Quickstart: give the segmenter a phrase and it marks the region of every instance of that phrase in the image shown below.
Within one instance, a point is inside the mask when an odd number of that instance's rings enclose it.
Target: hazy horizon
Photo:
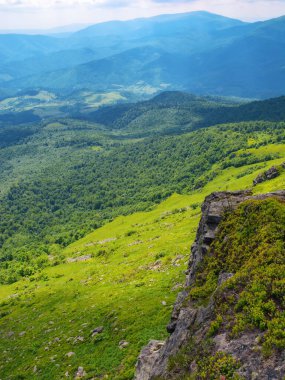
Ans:
[[[149,17],[165,14],[185,13],[195,11],[205,11],[249,22],[261,21],[285,15],[285,0],[274,0],[270,1],[258,0],[215,0],[211,1],[199,0],[190,0],[186,1],[174,0],[139,0],[135,1],[125,0],[45,0],[0,0],[1,33],[18,30],[26,31],[41,30],[46,30],[63,27],[68,29],[70,26],[79,25],[78,29],[87,25],[116,20],[125,20]]]

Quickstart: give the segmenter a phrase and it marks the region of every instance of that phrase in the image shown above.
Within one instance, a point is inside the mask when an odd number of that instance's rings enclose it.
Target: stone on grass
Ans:
[[[65,355],[69,358],[75,355],[75,353],[73,352],[69,352]]]
[[[104,329],[104,328],[105,327],[102,326],[98,327],[92,330],[92,337],[96,336],[97,335],[102,333]]]
[[[80,366],[80,368],[79,366],[76,374],[75,377],[75,379],[80,379],[84,377],[85,375],[86,377],[86,372],[85,372],[83,367]]]
[[[119,348],[122,349],[126,348],[129,344],[129,342],[125,341],[120,341],[119,344]]]

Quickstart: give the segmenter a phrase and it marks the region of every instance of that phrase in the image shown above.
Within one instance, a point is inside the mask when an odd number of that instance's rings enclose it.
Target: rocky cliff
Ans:
[[[283,380],[285,376],[285,256],[284,248],[285,234],[285,190],[267,194],[254,196],[249,192],[228,192],[214,193],[207,197],[202,207],[202,214],[195,241],[192,247],[184,291],[179,294],[173,310],[172,317],[167,329],[171,336],[165,341],[152,341],[142,350],[137,363],[135,380],[174,379],[211,379],[225,380],[236,379]]]

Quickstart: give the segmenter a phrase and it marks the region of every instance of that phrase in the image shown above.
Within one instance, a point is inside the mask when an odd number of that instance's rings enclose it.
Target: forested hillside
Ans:
[[[283,98],[241,105],[221,100],[207,99],[181,93],[172,92],[162,94],[149,101],[131,105],[114,106],[101,109],[92,114],[93,121],[63,119],[59,122],[45,121],[9,127],[2,129],[3,140],[0,155],[2,164],[0,209],[2,217],[0,222],[1,238],[1,282],[11,282],[48,264],[48,255],[62,248],[119,215],[126,215],[136,211],[149,209],[174,193],[186,194],[201,188],[227,168],[256,165],[253,170],[261,168],[268,162],[282,157],[284,137]],[[266,147],[256,155],[254,148]],[[211,126],[211,119],[214,124],[225,122],[218,126]]]

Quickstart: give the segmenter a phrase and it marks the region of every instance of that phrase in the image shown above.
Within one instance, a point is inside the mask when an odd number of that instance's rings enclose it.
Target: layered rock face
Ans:
[[[198,306],[189,299],[189,290],[195,282],[197,271],[216,236],[221,221],[225,211],[234,210],[242,203],[248,200],[264,200],[268,198],[276,198],[285,202],[285,191],[281,191],[260,195],[253,196],[248,190],[238,192],[225,192],[213,193],[206,198],[202,208],[202,214],[197,233],[196,239],[191,249],[191,255],[187,273],[185,290],[178,295],[167,330],[170,334],[169,338],[164,342],[151,341],[149,345],[143,349],[137,363],[135,380],[174,379],[180,379],[179,374],[173,374],[169,368],[169,359],[174,356],[189,343],[190,339],[194,337],[196,344],[204,342],[214,317],[214,301],[212,296],[206,306]],[[280,353],[273,355],[266,359],[261,354],[258,344],[260,332],[251,331],[233,339],[227,339],[226,334],[216,335],[213,339],[213,354],[222,351],[238,359],[241,364],[239,371],[240,378],[248,380],[282,380],[285,376],[285,354],[284,350]],[[220,273],[218,281],[217,290],[227,280],[232,277],[232,273]],[[195,372],[196,364],[193,360],[189,367],[190,374]]]

